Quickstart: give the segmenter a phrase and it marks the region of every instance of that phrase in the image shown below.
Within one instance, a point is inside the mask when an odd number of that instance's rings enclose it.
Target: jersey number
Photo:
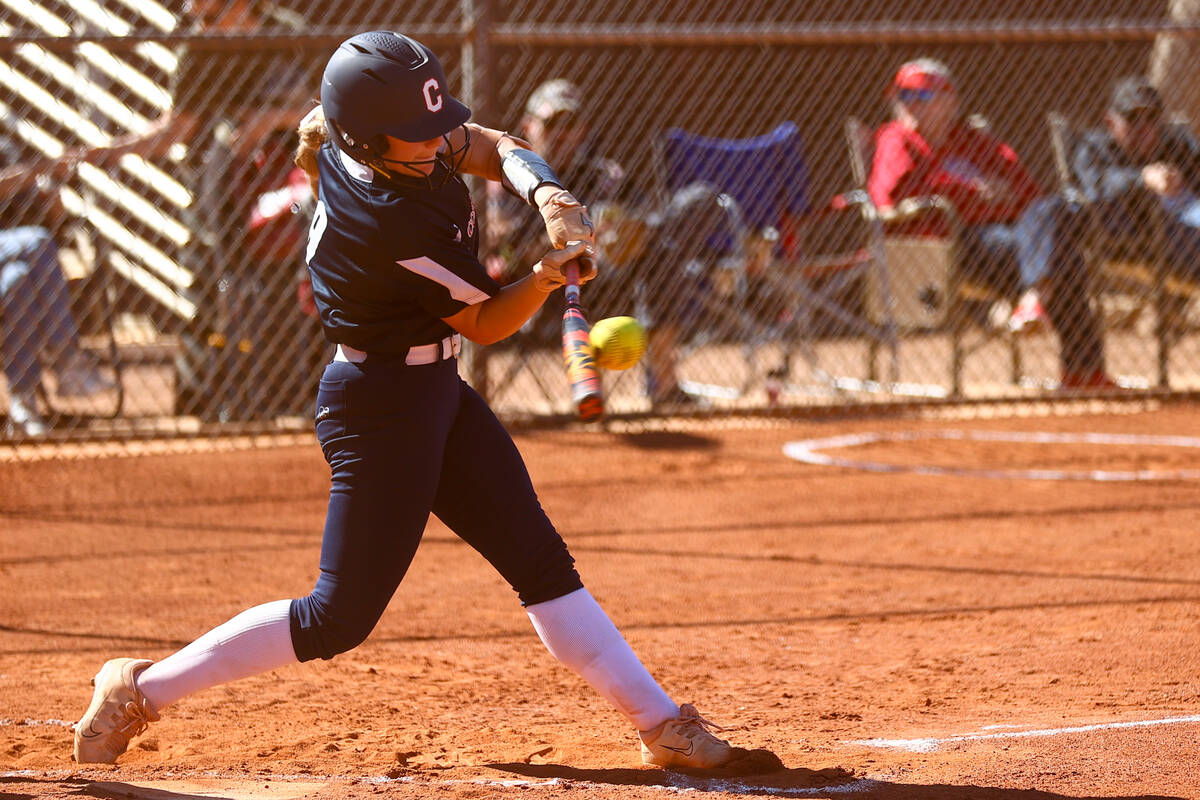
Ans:
[[[306,263],[310,263],[314,256],[322,236],[327,226],[327,213],[323,201],[318,201],[315,208],[309,230],[306,252]]]
[[[440,91],[440,85],[436,78],[430,78],[423,84],[423,92],[426,105],[428,110],[432,112],[438,112],[443,106],[443,97]]]

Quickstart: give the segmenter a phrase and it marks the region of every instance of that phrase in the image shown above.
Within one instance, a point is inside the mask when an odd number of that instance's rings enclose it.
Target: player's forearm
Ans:
[[[586,208],[568,191],[548,163],[531,149],[527,142],[505,133],[475,126],[470,128],[472,138],[463,169],[499,182],[515,195],[538,209],[546,224],[547,232],[553,247],[562,248],[572,241],[594,241],[594,228],[586,213]]]
[[[467,308],[444,320],[469,340],[484,345],[492,344],[514,334],[544,303],[548,294],[537,287],[532,275],[528,275],[520,280],[503,287],[499,293],[481,303]]]
[[[461,169],[465,172],[499,183],[503,177],[501,164],[504,153],[515,148],[531,149],[531,145],[521,138],[505,132],[472,124],[467,124],[470,134],[470,144]],[[452,135],[452,144],[456,143]]]

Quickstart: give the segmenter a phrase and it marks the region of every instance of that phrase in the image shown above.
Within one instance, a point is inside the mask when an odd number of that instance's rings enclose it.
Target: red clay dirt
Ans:
[[[586,583],[668,691],[722,725],[737,745],[772,749],[787,767],[763,775],[684,775],[640,766],[634,730],[541,647],[512,592],[482,559],[433,519],[412,569],[368,643],[331,661],[295,666],[189,697],[169,709],[114,767],[74,765],[69,727],[89,703],[88,680],[104,660],[120,655],[159,658],[248,606],[307,593],[315,579],[328,476],[316,444],[248,451],[0,464],[0,798],[449,798],[517,797],[662,798],[677,794],[901,800],[1200,797],[1197,774],[1200,733],[1200,481],[1097,483],[880,474],[797,463],[781,454],[786,441],[851,432],[960,429],[1192,435],[1200,432],[1195,405],[1141,413],[999,419],[703,424],[641,434],[582,430],[525,433],[517,437],[545,506],[570,544]],[[1200,450],[1143,446],[1047,445],[928,440],[856,447],[841,454],[891,463],[970,467],[1196,470]]]

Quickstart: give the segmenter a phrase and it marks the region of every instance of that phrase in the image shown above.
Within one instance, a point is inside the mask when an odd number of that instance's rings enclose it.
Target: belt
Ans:
[[[403,357],[404,363],[411,366],[430,364],[457,356],[461,349],[461,334],[456,333],[435,343],[410,347]],[[378,357],[344,344],[338,344],[333,361],[360,363]],[[382,360],[400,360],[400,354],[387,354]]]

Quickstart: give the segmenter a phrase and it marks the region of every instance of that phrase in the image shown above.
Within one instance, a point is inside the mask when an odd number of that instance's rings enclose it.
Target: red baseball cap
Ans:
[[[899,67],[888,93],[892,93],[900,89],[930,89],[941,90],[954,88],[949,69],[941,62],[934,59],[924,58],[904,63]]]

